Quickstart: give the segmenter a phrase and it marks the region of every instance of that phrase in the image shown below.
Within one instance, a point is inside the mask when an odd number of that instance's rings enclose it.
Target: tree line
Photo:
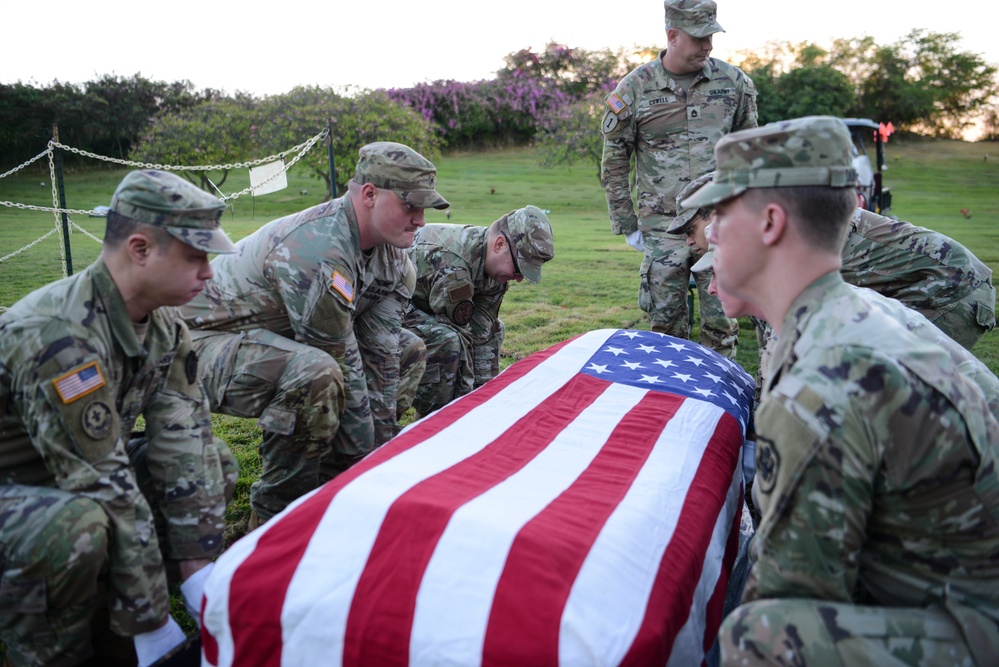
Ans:
[[[601,139],[597,128],[604,109],[603,98],[630,69],[657,56],[659,47],[589,50],[552,43],[540,51],[525,48],[507,55],[495,78],[471,82],[441,80],[404,88],[369,90],[341,90],[319,86],[299,86],[284,94],[260,97],[211,89],[196,90],[190,82],[153,82],[137,74],[128,78],[109,74],[83,84],[55,83],[41,87],[20,83],[0,84],[0,166],[11,167],[43,151],[56,124],[61,143],[94,153],[136,161],[188,165],[223,164],[274,154],[307,140],[330,123],[336,165],[352,166],[359,146],[377,139],[406,142],[433,159],[443,150],[536,143],[546,165],[583,161],[599,166]],[[759,123],[813,114],[869,118],[894,125],[897,131],[940,137],[957,138],[973,122],[983,121],[986,140],[999,140],[998,68],[978,55],[960,50],[958,34],[916,30],[894,43],[883,46],[870,37],[836,40],[827,49],[812,43],[774,42],[734,59],[758,86]],[[313,150],[301,163],[326,184],[328,194],[343,192],[351,170],[338,168],[332,182],[325,151]],[[226,173],[201,175],[221,186]]]

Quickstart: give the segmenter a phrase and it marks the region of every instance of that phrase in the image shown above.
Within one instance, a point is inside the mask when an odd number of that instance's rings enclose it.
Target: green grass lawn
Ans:
[[[512,210],[530,203],[548,211],[555,237],[556,257],[544,267],[544,280],[538,285],[519,283],[510,288],[501,313],[507,332],[503,352],[503,366],[575,334],[598,328],[648,328],[643,314],[637,307],[638,270],[643,256],[611,233],[604,198],[593,164],[546,169],[540,167],[531,149],[508,149],[477,153],[448,154],[438,161],[438,190],[452,203],[449,219],[443,211],[428,210],[427,221],[485,225]],[[885,183],[893,189],[893,213],[904,220],[939,231],[966,245],[994,270],[999,271],[999,153],[993,144],[946,141],[889,142]],[[292,172],[287,190],[254,199],[248,195],[237,199],[222,224],[235,241],[272,219],[321,202],[324,184],[302,172]],[[28,250],[0,264],[0,306],[8,306],[29,291],[61,276],[60,234],[54,234]],[[244,471],[236,499],[229,510],[229,541],[242,534],[248,512],[247,489],[260,470],[255,447],[260,435],[253,421],[217,416],[214,429],[236,451]],[[77,210],[107,204],[125,169],[67,172],[65,187],[67,207]],[[26,245],[54,228],[54,215],[0,206],[0,258]],[[0,179],[0,200],[51,207],[51,190],[47,168]],[[72,235],[72,262],[77,271],[97,257],[99,244],[78,231]],[[756,370],[756,339],[750,322],[743,319],[738,359],[751,374]],[[973,351],[995,372],[999,371],[999,331],[993,331],[981,339]],[[230,174],[221,189],[229,194],[249,185],[246,170]],[[99,238],[103,235],[103,219],[74,215],[72,220]]]

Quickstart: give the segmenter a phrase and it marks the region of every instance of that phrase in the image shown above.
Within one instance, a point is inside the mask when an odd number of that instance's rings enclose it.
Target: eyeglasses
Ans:
[[[682,233],[689,237],[693,235],[696,227],[692,222],[699,216],[710,223],[713,213],[713,208],[700,208],[691,219],[691,222],[684,228]]]
[[[516,255],[513,244],[510,239],[506,232],[501,232],[506,240],[510,252],[515,278],[523,275],[520,270],[517,260]]]

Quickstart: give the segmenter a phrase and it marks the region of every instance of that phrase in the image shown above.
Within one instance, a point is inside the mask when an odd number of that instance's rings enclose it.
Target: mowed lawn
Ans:
[[[603,192],[598,182],[596,165],[586,164],[550,169],[541,168],[534,150],[524,148],[444,155],[438,162],[438,189],[452,204],[449,217],[442,211],[427,211],[427,222],[486,225],[507,212],[531,203],[549,212],[555,236],[555,258],[545,266],[542,284],[514,284],[506,297],[501,314],[507,333],[503,351],[504,365],[576,334],[599,328],[648,328],[643,314],[637,307],[638,270],[643,258],[620,237],[611,235]],[[892,141],[888,144],[885,183],[893,189],[893,213],[901,219],[940,231],[965,245],[994,270],[999,272],[999,145],[950,141]],[[321,202],[324,184],[303,172],[293,172],[287,190],[257,198],[239,197],[222,223],[233,239],[242,238],[269,220]],[[29,291],[61,276],[60,231],[0,264],[0,306],[8,306]],[[253,421],[216,416],[216,432],[227,440],[239,457],[244,471],[229,517],[231,540],[243,533],[247,512],[247,488],[260,471],[254,448],[260,434]],[[65,194],[68,209],[88,209],[107,204],[125,169],[76,170],[66,173]],[[0,258],[14,252],[54,228],[54,215],[0,206]],[[0,201],[51,207],[51,187],[47,168],[0,179]],[[72,264],[77,271],[98,256],[99,243],[77,231],[71,236]],[[756,372],[756,341],[750,322],[742,320],[738,359],[751,374]],[[999,330],[986,335],[973,350],[994,372],[999,371]],[[229,174],[221,189],[227,193],[239,192],[249,184],[246,170]],[[103,219],[76,214],[72,220],[99,238],[103,235]],[[337,165],[337,169],[353,169],[353,165]]]

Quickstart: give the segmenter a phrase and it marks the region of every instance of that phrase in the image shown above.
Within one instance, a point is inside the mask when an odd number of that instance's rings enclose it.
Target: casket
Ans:
[[[700,665],[716,636],[732,564],[738,548],[744,489],[741,454],[753,399],[753,380],[737,364],[695,343],[646,331],[598,330],[540,351],[514,364],[484,386],[415,423],[340,476],[305,497],[222,553],[206,583],[202,617],[203,663],[214,666],[563,665]]]

